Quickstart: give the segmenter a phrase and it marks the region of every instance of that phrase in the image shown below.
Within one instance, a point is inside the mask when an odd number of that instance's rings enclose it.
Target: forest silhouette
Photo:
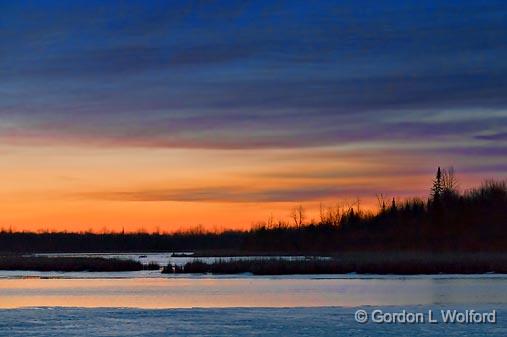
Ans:
[[[359,251],[424,251],[505,252],[507,245],[507,186],[505,181],[486,181],[481,186],[462,192],[458,191],[454,169],[438,169],[427,200],[413,198],[402,201],[386,200],[383,195],[377,195],[379,209],[376,213],[361,210],[353,206],[345,208],[341,207],[321,208],[319,221],[305,222],[304,209],[298,205],[292,212],[293,223],[269,220],[246,231],[227,231],[216,233],[197,230],[170,234],[148,233],[120,233],[16,232],[1,230],[0,235],[0,251],[17,253],[44,252],[153,252],[162,251],[176,252],[191,251],[204,255],[245,255],[258,254],[265,255],[288,254],[328,254]]]

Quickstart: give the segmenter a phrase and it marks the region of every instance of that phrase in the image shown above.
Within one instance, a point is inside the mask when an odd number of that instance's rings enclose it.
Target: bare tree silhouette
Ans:
[[[457,178],[456,177],[454,168],[452,166],[447,169],[442,170],[442,179],[441,177],[442,185],[442,193],[450,195],[457,194],[458,184]]]
[[[294,207],[291,212],[291,217],[293,220],[296,227],[300,227],[304,224],[306,216],[305,213],[306,213],[304,207],[301,205],[297,205],[299,206]]]

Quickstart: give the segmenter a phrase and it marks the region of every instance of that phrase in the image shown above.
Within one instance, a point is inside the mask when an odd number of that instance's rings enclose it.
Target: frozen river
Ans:
[[[1,271],[0,276],[0,336],[69,336],[73,335],[100,336],[165,336],[169,335],[198,336],[398,336],[431,335],[444,336],[507,336],[507,275],[494,274],[480,275],[417,275],[413,276],[377,275],[322,275],[254,276],[246,274],[223,276],[178,274],[166,275],[153,271],[118,273],[49,273],[18,271]],[[409,310],[420,312],[444,309],[496,311],[497,322],[492,324],[391,324],[357,323],[353,317],[357,309],[390,311]],[[120,257],[139,259],[146,263],[152,261],[162,264],[187,262],[190,257],[174,258],[169,254],[129,254]]]

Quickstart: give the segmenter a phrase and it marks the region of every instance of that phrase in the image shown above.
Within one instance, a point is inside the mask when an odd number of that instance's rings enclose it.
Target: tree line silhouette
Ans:
[[[170,234],[146,233],[81,233],[53,232],[43,233],[0,231],[0,251],[7,252],[118,252],[195,251],[205,254],[326,254],[355,251],[505,251],[507,246],[507,186],[505,181],[486,181],[481,186],[459,193],[454,169],[442,169],[438,167],[428,199],[411,198],[400,202],[394,199],[387,201],[382,194],[377,196],[379,210],[374,213],[361,210],[358,206],[321,208],[319,221],[305,222],[304,208],[298,205],[291,214],[294,224],[270,219],[247,231],[225,231],[221,233],[211,233],[200,230]]]

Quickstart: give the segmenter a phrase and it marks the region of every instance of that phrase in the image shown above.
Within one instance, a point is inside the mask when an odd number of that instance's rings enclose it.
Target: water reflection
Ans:
[[[460,278],[447,278],[422,276],[413,278],[355,278],[333,279],[329,278],[315,279],[302,277],[298,278],[260,278],[254,277],[230,278],[164,278],[100,279],[0,279],[0,308],[13,308],[31,306],[111,307],[167,308],[212,307],[301,307],[324,306],[394,305],[465,304],[507,304],[507,280],[502,277]]]

